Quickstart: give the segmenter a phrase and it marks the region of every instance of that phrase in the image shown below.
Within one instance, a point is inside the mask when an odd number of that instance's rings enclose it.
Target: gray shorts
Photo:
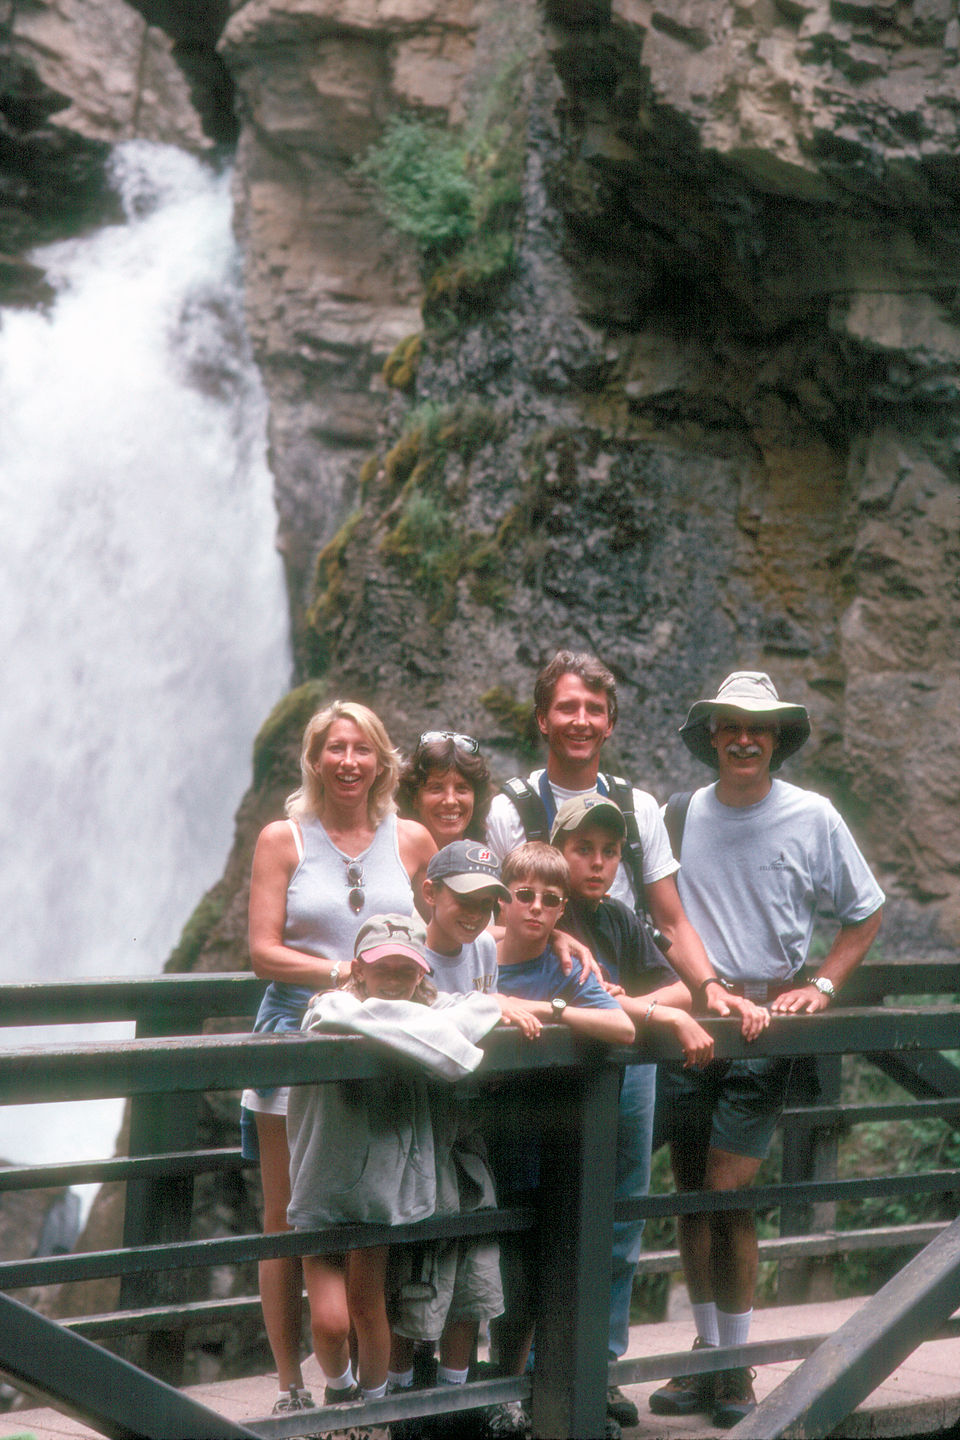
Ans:
[[[706,1150],[707,1146],[759,1160],[766,1157],[778,1119],[786,1102],[792,1064],[790,1057],[762,1057],[746,1060],[715,1060],[700,1068],[685,1068],[675,1063],[658,1064],[656,1132],[657,1141],[681,1139],[684,1147]]]
[[[398,1334],[413,1340],[437,1341],[447,1322],[471,1321],[483,1324],[503,1313],[503,1293],[500,1271],[500,1251],[497,1241],[461,1239],[430,1242],[421,1246],[396,1246],[391,1250],[387,1281],[388,1312],[392,1327]]]

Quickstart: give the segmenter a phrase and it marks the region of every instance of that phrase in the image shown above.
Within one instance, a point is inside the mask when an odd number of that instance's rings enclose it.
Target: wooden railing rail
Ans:
[[[852,1124],[926,1114],[954,1123],[960,1113],[960,1072],[942,1055],[960,1042],[960,1007],[950,1004],[892,1006],[890,997],[956,994],[958,970],[948,962],[867,964],[844,991],[842,1005],[816,1016],[777,1017],[756,1045],[746,1046],[735,1020],[707,1020],[719,1056],[817,1054],[826,1090],[815,1106],[791,1108],[785,1134],[784,1184],[753,1188],[747,1196],[667,1195],[614,1205],[609,1166],[619,1063],[676,1057],[672,1041],[654,1030],[630,1051],[614,1052],[577,1040],[564,1026],[548,1026],[536,1044],[507,1029],[489,1035],[477,1084],[525,1071],[540,1073],[558,1120],[537,1209],[492,1212],[392,1228],[382,1237],[396,1243],[442,1234],[546,1227],[542,1243],[559,1247],[567,1258],[546,1276],[532,1403],[538,1434],[601,1435],[606,1355],[595,1317],[604,1310],[604,1226],[629,1214],[662,1215],[744,1204],[781,1207],[782,1239],[764,1242],[764,1254],[796,1266],[845,1248],[867,1248],[868,1231],[836,1235],[825,1221],[840,1197],[946,1192],[960,1189],[960,1171],[837,1181],[835,1139]],[[370,1227],[343,1227],[311,1234],[256,1235],[189,1241],[193,1180],[201,1172],[240,1166],[237,1149],[197,1151],[195,1116],[200,1093],[207,1091],[381,1077],[396,1063],[365,1041],[350,1037],[254,1036],[239,1029],[256,1008],[262,984],[249,975],[200,975],[0,986],[0,1024],[19,1026],[136,1019],[137,1039],[0,1049],[0,1104],[123,1096],[131,1101],[131,1156],[65,1165],[0,1168],[0,1192],[102,1179],[127,1180],[127,1222],[122,1250],[0,1262],[0,1290],[115,1274],[122,1277],[120,1312],[77,1322],[87,1333],[118,1334],[128,1327],[149,1333],[157,1371],[175,1375],[185,1326],[223,1312],[223,1301],[184,1305],[176,1280],[184,1268],[375,1243]],[[865,1053],[924,1098],[909,1104],[852,1106],[839,1103],[839,1065],[843,1053]],[[924,1244],[940,1227],[913,1226],[904,1243]],[[642,1261],[648,1270],[673,1264],[673,1251]],[[898,1227],[884,1227],[877,1244],[899,1243]],[[233,1018],[237,1033],[222,1034],[223,1020]],[[239,1297],[235,1307],[250,1309],[250,1297]],[[622,1363],[610,1375],[630,1378]],[[217,1033],[201,1034],[210,1019]]]

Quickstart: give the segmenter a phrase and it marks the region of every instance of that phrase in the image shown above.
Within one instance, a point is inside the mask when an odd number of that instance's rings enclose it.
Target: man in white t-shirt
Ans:
[[[525,839],[548,839],[559,805],[576,795],[611,792],[612,778],[600,774],[600,753],[617,720],[616,682],[610,670],[594,655],[561,650],[537,676],[534,693],[536,720],[547,745],[546,769],[534,771],[525,782],[507,782],[529,818],[526,823],[518,804],[505,792],[492,800],[487,823],[487,844],[502,859]],[[622,862],[609,893],[632,908],[644,907],[669,945],[669,963],[694,994],[706,995],[706,1007],[715,1015],[746,1014],[754,1007],[708,982],[717,976],[679,898],[676,879],[677,866],[656,799],[647,792],[624,785],[613,797],[626,814],[631,800],[636,823],[634,852],[644,894],[638,896],[636,878]],[[620,1102],[616,1195],[641,1197],[648,1191],[654,1102],[654,1067],[650,1066],[628,1066]],[[614,1284],[608,1353],[616,1359],[626,1350],[629,1315],[630,1283],[639,1253],[641,1224],[618,1227],[613,1259],[615,1276],[622,1272],[624,1283]],[[621,1424],[637,1424],[636,1407],[613,1386],[608,1396],[608,1416]]]
[[[691,753],[717,771],[717,781],[690,796],[680,843],[679,894],[718,977],[704,983],[708,993],[735,990],[779,1013],[814,1013],[825,1008],[864,956],[879,930],[884,896],[842,818],[828,799],[773,778],[771,773],[810,736],[806,708],[781,701],[771,679],[763,672],[736,672],[727,677],[714,698],[694,704],[680,733]],[[764,1157],[786,1098],[791,1062],[776,1056],[739,1061],[716,1061],[694,1072],[659,1066],[658,1125],[669,1139],[678,1190],[735,1190],[750,1185]],[[748,1338],[759,1255],[752,1209],[683,1216],[677,1221],[682,1260],[697,1329],[696,1347],[741,1345]],[[684,1415],[707,1410],[718,1428],[732,1428],[755,1407],[751,1370],[739,1368],[717,1373],[676,1378],[652,1394],[649,1405],[657,1414]],[[815,976],[799,984],[818,915],[838,924],[837,933]]]

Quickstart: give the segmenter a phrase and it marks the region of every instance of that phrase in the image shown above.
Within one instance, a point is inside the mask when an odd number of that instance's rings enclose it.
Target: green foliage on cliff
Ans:
[[[308,721],[325,700],[325,686],[320,680],[312,680],[291,691],[278,702],[262,725],[254,741],[253,752],[253,782],[256,787],[267,781],[276,761],[283,763],[285,771],[289,768],[286,762],[291,748],[299,748],[302,735]]]
[[[384,459],[383,475],[387,489],[400,491],[387,516],[387,528],[380,541],[379,553],[405,575],[414,590],[428,603],[431,623],[445,624],[453,612],[457,584],[462,574],[482,567],[476,552],[490,537],[471,531],[462,518],[467,473],[478,452],[500,434],[500,423],[494,412],[484,405],[472,403],[444,407],[428,402],[409,411],[402,436]]]
[[[501,685],[496,685],[485,692],[479,697],[482,705],[503,725],[506,732],[515,737],[520,750],[534,756],[538,752],[539,735],[533,701],[517,701],[512,693]]]
[[[404,338],[394,349],[385,361],[382,372],[385,383],[392,388],[403,390],[411,389],[415,381],[422,353],[422,337],[419,333]]]
[[[428,284],[424,315],[430,321],[478,310],[494,299],[515,265],[514,233],[522,199],[525,134],[523,91],[524,64],[518,55],[501,68],[477,104],[469,124],[459,131],[426,121],[395,116],[388,121],[381,140],[367,152],[358,169],[376,185],[384,215],[397,230],[414,237],[422,256]]]
[[[360,172],[375,181],[384,215],[398,231],[411,235],[425,255],[446,249],[471,235],[474,225],[475,182],[470,177],[467,144],[462,137],[433,123],[393,116],[387,123],[381,140],[358,165]]]
[[[166,973],[189,973],[194,970],[200,955],[225,912],[229,898],[229,892],[225,882],[221,879],[201,900],[186,923],[177,944],[164,967]]]

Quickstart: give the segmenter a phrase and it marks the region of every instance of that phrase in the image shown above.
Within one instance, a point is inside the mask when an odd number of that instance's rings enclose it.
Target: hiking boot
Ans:
[[[729,1429],[736,1425],[755,1408],[757,1403],[752,1383],[756,1375],[756,1370],[746,1367],[740,1367],[719,1372],[716,1377],[712,1415],[713,1424],[718,1428]]]
[[[634,1427],[639,1423],[639,1416],[637,1407],[622,1391],[618,1386],[614,1385],[607,1388],[606,1414],[621,1426]]]
[[[711,1411],[714,1401],[715,1374],[708,1373],[682,1376],[673,1378],[649,1396],[649,1407],[653,1413],[664,1415],[686,1416],[699,1412]],[[695,1339],[692,1350],[711,1348],[699,1336]]]

